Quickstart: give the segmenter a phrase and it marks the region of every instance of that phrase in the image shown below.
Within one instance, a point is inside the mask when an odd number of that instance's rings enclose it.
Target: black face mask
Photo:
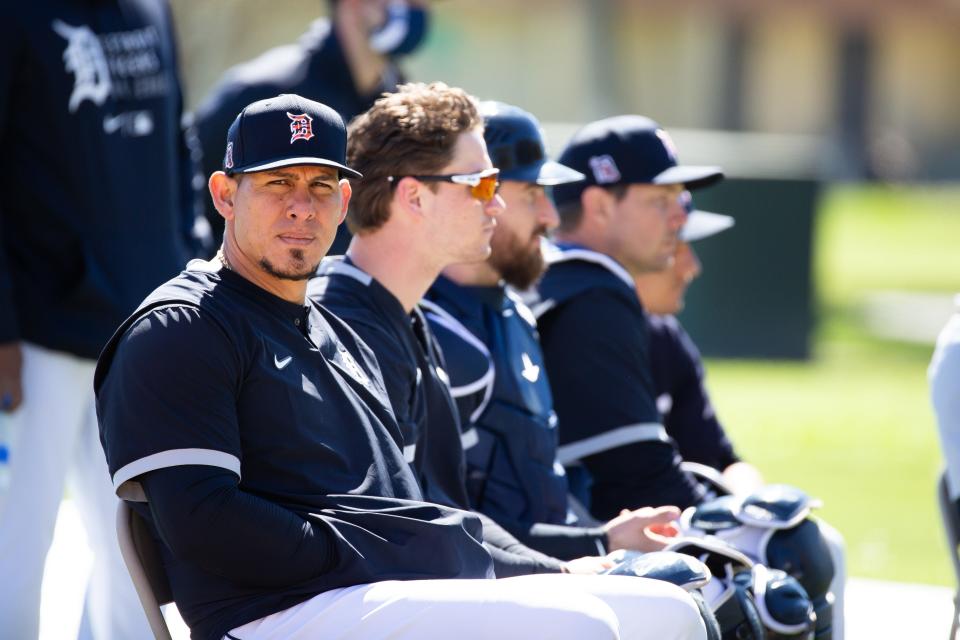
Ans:
[[[387,9],[387,17],[385,23],[370,35],[369,43],[372,49],[382,54],[392,57],[397,57],[409,54],[418,48],[426,38],[428,28],[429,14],[427,10],[421,7],[411,7],[404,1],[398,0],[390,3]]]

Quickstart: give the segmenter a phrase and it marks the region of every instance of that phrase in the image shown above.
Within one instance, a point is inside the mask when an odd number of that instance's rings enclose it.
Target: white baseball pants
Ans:
[[[586,638],[599,640],[628,639],[673,640],[706,638],[705,626],[694,602],[683,590],[669,583],[626,576],[589,576],[554,574],[545,574],[493,580],[441,580],[389,581],[331,590],[293,607],[236,628],[228,635],[241,640],[362,639],[366,640],[397,639],[425,640],[453,638],[460,640],[512,639],[577,640]]]

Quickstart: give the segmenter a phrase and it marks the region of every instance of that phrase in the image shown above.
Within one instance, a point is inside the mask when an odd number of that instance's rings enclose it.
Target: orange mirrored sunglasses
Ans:
[[[448,182],[469,186],[471,196],[485,203],[491,201],[496,195],[500,186],[498,179],[499,169],[493,168],[479,172],[468,174],[424,175],[390,176],[386,179],[394,184],[404,177],[408,177],[425,182]]]

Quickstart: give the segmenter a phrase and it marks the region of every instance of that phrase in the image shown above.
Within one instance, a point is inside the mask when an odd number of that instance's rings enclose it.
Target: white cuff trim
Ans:
[[[202,465],[222,468],[231,471],[241,478],[241,462],[236,456],[221,451],[206,449],[189,448],[164,451],[146,456],[130,463],[119,469],[113,476],[113,486],[118,497],[127,500],[145,502],[145,496],[139,482],[131,481],[135,477],[148,472],[164,468],[187,465]]]

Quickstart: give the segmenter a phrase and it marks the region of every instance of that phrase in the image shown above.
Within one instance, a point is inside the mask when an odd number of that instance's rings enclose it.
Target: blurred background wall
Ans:
[[[582,122],[620,112],[649,113],[667,127],[822,136],[827,142],[822,160],[829,177],[938,178],[955,176],[960,162],[960,109],[955,108],[960,98],[960,2],[956,0],[812,0],[802,3],[781,0],[486,0],[482,3],[448,0],[433,3],[433,26],[428,43],[405,65],[411,79],[439,79],[468,88],[473,94],[519,103],[547,122]],[[189,106],[197,103],[226,68],[277,45],[295,41],[310,20],[327,13],[324,0],[173,0],[182,50],[182,62]]]

